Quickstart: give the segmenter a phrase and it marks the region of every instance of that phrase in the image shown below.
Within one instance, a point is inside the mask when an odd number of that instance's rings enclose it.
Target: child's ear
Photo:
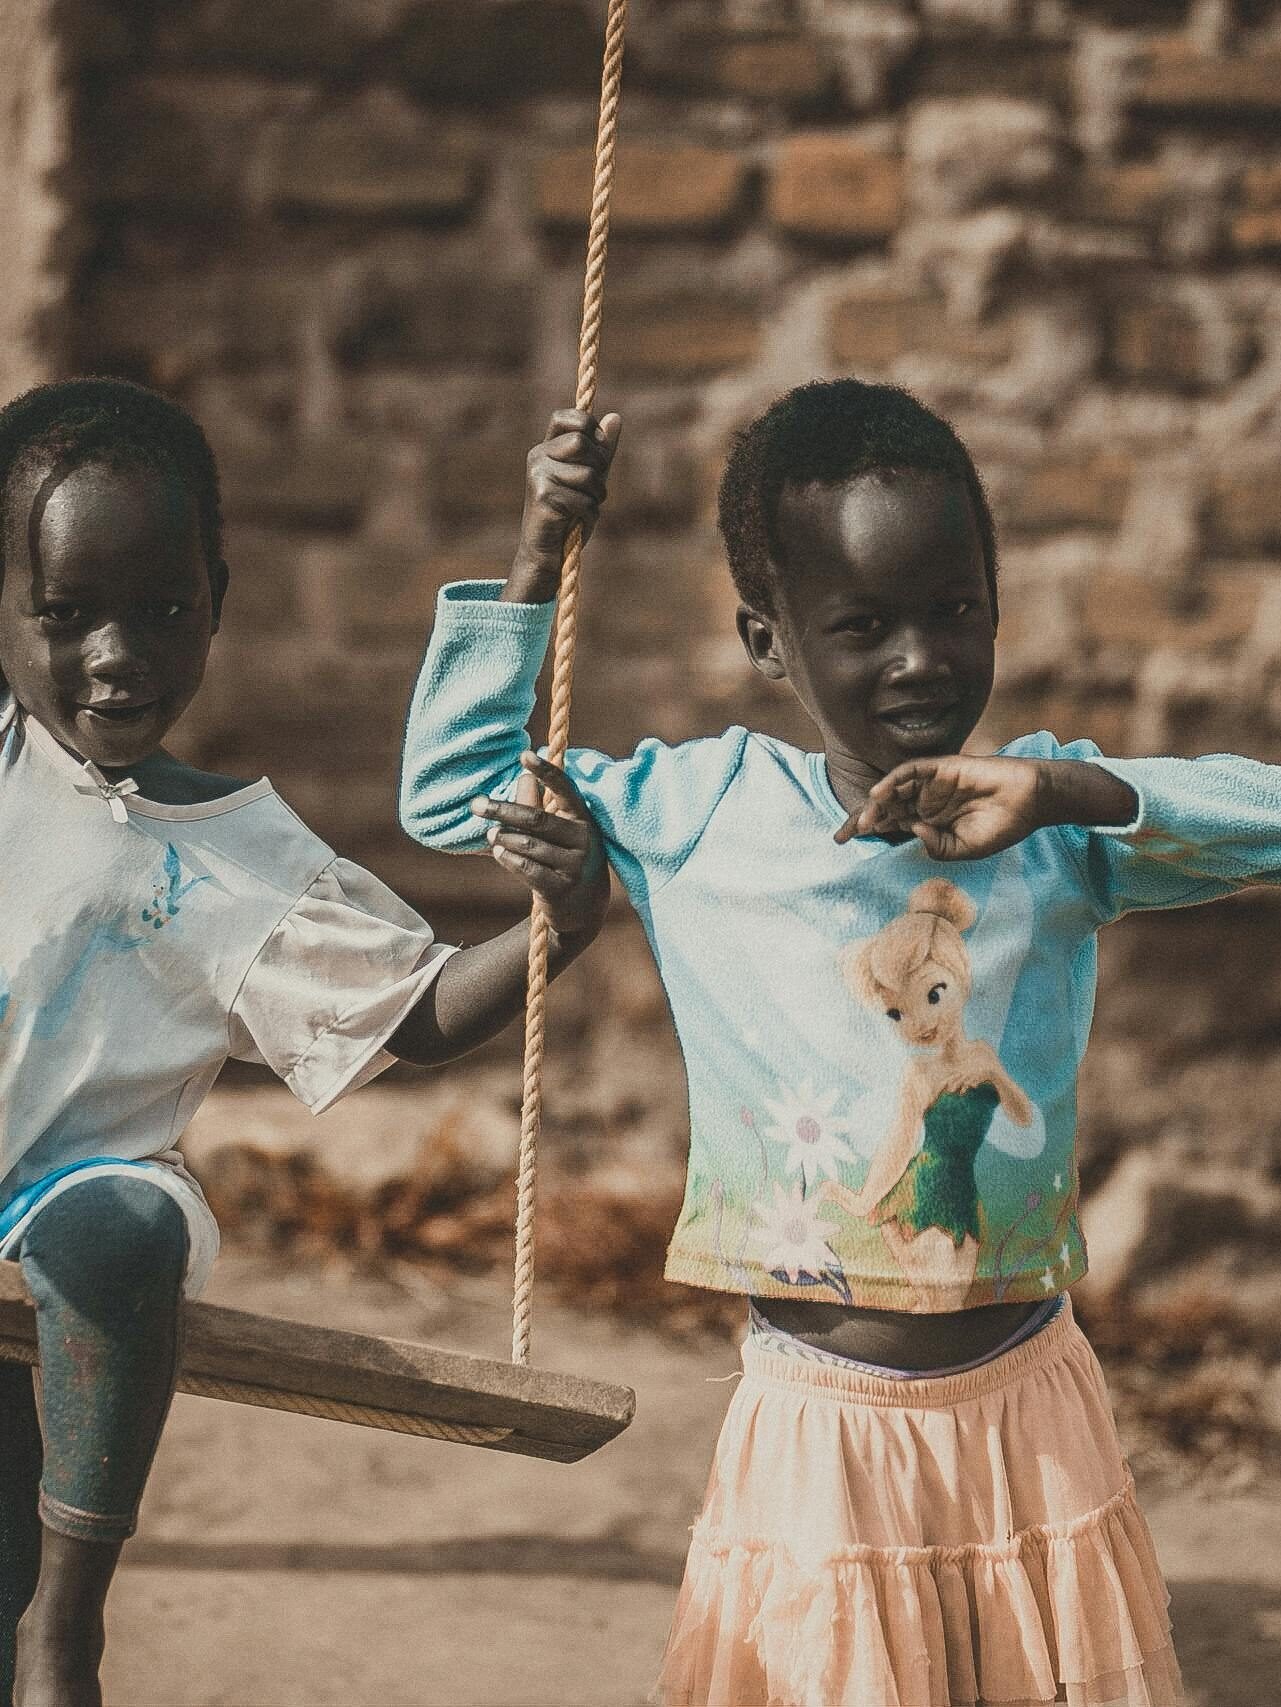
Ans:
[[[229,572],[225,561],[220,558],[210,566],[209,573],[211,590],[212,632],[216,634],[220,625],[222,607],[229,581]]]
[[[774,619],[764,616],[745,605],[740,605],[736,614],[736,627],[745,650],[754,668],[771,681],[785,679],[787,672],[778,649],[776,624]]]

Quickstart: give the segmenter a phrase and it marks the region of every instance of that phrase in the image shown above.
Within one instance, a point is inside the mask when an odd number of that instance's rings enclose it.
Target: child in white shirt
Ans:
[[[40,387],[0,410],[0,670],[0,892],[0,1255],[18,1255],[36,1301],[43,1388],[43,1452],[28,1371],[0,1365],[0,1700],[25,1707],[97,1707],[103,1602],[169,1406],[179,1352],[181,1292],[199,1290],[217,1246],[214,1220],[174,1146],[228,1056],[266,1063],[316,1112],[400,1059],[425,1064],[449,1060],[502,1028],[524,1003],[528,925],[463,951],[437,943],[428,924],[367,872],[335,856],[262,780],[247,784],[192,769],[160,745],[199,687],[226,589],[216,465],[199,427],[177,406],[137,386],[96,378]],[[551,914],[553,976],[598,932],[609,884],[598,834],[564,775],[530,755],[527,769],[560,803],[524,835],[497,838],[493,856],[544,898]]]

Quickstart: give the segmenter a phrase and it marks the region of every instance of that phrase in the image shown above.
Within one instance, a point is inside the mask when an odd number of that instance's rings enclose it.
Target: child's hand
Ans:
[[[983,758],[958,755],[910,761],[896,767],[870,790],[867,804],[835,834],[841,843],[859,835],[905,833],[917,836],[928,854],[939,861],[984,858],[1012,846],[1049,821],[1044,814],[1045,779],[1040,761],[1008,757]]]
[[[520,758],[525,774],[520,781],[515,803],[482,796],[471,802],[474,815],[491,820],[488,838],[495,861],[526,883],[544,901],[553,931],[563,937],[594,937],[602,925],[610,896],[609,876],[600,833],[574,785],[563,771],[532,752]],[[556,796],[556,809],[546,812],[540,804],[540,787]]]
[[[590,538],[606,495],[607,478],[621,431],[621,416],[609,413],[598,423],[590,413],[568,408],[552,415],[546,438],[532,449],[527,460],[526,494],[520,542],[502,598],[512,602],[543,603],[557,596],[566,540],[572,525],[581,524],[584,539]]]

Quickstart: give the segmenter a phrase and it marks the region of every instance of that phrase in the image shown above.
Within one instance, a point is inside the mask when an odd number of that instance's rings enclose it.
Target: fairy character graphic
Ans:
[[[975,1177],[975,1160],[999,1107],[1016,1126],[1029,1127],[1035,1118],[1031,1102],[1003,1067],[991,1045],[966,1035],[964,1013],[973,986],[970,959],[962,934],[975,923],[977,908],[964,892],[946,879],[929,879],[911,892],[907,912],[843,955],[842,970],[852,993],[869,1008],[884,1015],[912,1052],[903,1074],[895,1117],[857,1192],[836,1180],[825,1180],[817,1195],[880,1227],[886,1246],[915,1293],[915,1311],[964,1308],[974,1277],[985,1228]]]

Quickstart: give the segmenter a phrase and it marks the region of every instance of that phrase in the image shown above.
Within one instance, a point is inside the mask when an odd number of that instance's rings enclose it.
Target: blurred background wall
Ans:
[[[1281,6],[1240,0],[633,0],[600,395],[628,422],[607,521],[592,548],[575,734],[620,751],[648,732],[674,740],[743,720],[805,742],[807,729],[740,659],[713,523],[714,485],[729,433],[781,390],[808,377],[852,372],[907,383],[956,422],[990,484],[1003,541],[1000,685],[981,736],[992,743],[1043,724],[1118,752],[1232,749],[1281,760]],[[204,764],[273,781],[337,849],[374,867],[450,931],[474,937],[515,916],[513,891],[491,867],[421,853],[395,827],[394,783],[403,713],[441,582],[503,572],[519,513],[525,449],[571,390],[603,4],[576,0],[8,0],[3,14],[3,383],[82,369],[127,375],[168,390],[198,413],[224,467],[232,594],[206,692],[185,729],[186,750]],[[1234,1289],[1261,1323],[1281,1308],[1281,911],[1257,893],[1201,913],[1127,922],[1106,940],[1100,1023],[1084,1088],[1083,1172],[1110,1265],[1104,1279]],[[683,1138],[680,1066],[638,928],[619,909],[611,940],[557,992],[558,1089],[551,1115],[585,1155],[643,1132],[648,1163],[676,1176]],[[513,1086],[514,1039],[483,1058]]]

